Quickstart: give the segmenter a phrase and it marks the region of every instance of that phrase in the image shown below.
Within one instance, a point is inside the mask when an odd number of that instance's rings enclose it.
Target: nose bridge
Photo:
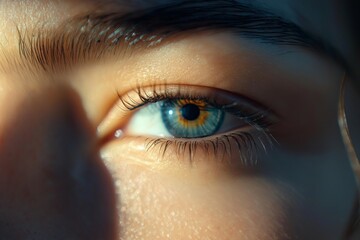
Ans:
[[[112,239],[116,231],[115,196],[110,175],[98,155],[98,149],[95,132],[87,119],[80,100],[76,93],[68,89],[58,87],[45,90],[23,96],[7,105],[8,111],[2,111],[8,113],[0,117],[0,235],[18,233],[16,237],[23,236],[26,240],[32,232],[46,239]]]

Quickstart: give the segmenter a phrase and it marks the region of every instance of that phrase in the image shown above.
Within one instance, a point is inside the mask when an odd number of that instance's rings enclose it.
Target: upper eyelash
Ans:
[[[178,99],[183,98],[181,99],[198,100],[205,100],[205,98],[204,97],[196,96],[184,93],[180,93],[180,89],[176,93],[168,91],[167,85],[160,86],[152,85],[154,86],[150,86],[150,90],[151,94],[148,94],[141,86],[137,86],[135,90],[135,91],[141,102],[139,102],[135,100],[127,95],[128,99],[127,100],[122,96],[119,93],[118,96],[122,103],[125,108],[131,111],[141,107],[149,103],[153,103],[169,99]]]
[[[118,92],[118,96],[123,107],[129,111],[133,111],[142,107],[150,103],[154,103],[159,102],[165,100],[180,100],[184,99],[189,100],[198,100],[203,101],[207,103],[213,107],[217,109],[222,110],[244,121],[250,125],[258,130],[266,131],[268,127],[274,124],[274,122],[268,119],[266,115],[271,115],[271,110],[267,109],[260,111],[249,113],[245,113],[243,109],[239,109],[238,104],[236,101],[224,105],[217,102],[215,100],[205,96],[189,94],[188,92],[181,92],[181,87],[178,87],[177,91],[168,91],[168,85],[164,85],[158,86],[154,85],[150,87],[150,92],[145,91],[141,86],[138,86],[135,91],[139,100],[136,100],[128,95],[125,97],[121,96]]]

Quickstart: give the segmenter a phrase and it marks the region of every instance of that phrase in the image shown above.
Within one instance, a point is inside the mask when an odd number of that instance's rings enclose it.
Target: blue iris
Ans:
[[[195,103],[190,101],[186,103],[180,103],[176,100],[167,100],[162,102],[160,110],[163,123],[171,135],[178,138],[197,138],[209,136],[213,134],[220,128],[223,123],[224,117],[224,111],[213,107],[202,107]]]

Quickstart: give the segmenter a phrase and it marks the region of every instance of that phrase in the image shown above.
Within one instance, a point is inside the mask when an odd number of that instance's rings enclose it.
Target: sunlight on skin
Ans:
[[[48,81],[46,74],[39,80],[26,72],[27,79],[22,78],[14,71],[10,74],[0,73],[0,194],[0,211],[0,233],[8,239],[22,239],[26,237],[37,239],[120,239],[128,240],[169,239],[235,239],[263,240],[282,239],[339,239],[345,230],[355,196],[355,187],[336,123],[338,82],[343,73],[342,69],[329,59],[304,49],[272,46],[237,38],[227,33],[202,33],[195,36],[181,37],[170,43],[120,59],[106,59],[98,63],[81,66],[57,76],[55,81]],[[198,149],[192,163],[187,156],[179,156],[173,148],[162,155],[159,147],[146,151],[146,136],[128,136],[114,137],[115,131],[125,128],[134,113],[120,108],[119,97],[137,89],[139,82],[141,86],[159,84],[180,84],[214,88],[245,96],[270,108],[278,115],[280,121],[270,129],[278,144],[265,155],[260,155],[259,164],[252,170],[243,166],[232,155],[221,159],[216,154],[210,155]],[[7,52],[17,52],[17,25],[20,29],[32,29],[40,22],[49,28],[55,27],[67,18],[95,7],[98,1],[14,1],[0,1],[0,42]],[[0,52],[0,63],[5,61]]]

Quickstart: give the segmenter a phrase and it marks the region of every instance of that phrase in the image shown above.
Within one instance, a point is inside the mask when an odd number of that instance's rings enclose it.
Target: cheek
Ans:
[[[286,214],[291,201],[285,200],[285,193],[277,187],[255,177],[235,177],[223,176],[218,179],[209,179],[195,169],[188,169],[170,173],[164,169],[158,170],[151,170],[145,166],[135,165],[132,161],[121,160],[121,163],[116,166],[110,164],[116,183],[118,194],[118,209],[120,216],[120,230],[122,239],[240,239],[287,239],[288,231],[286,224],[287,218]]]

